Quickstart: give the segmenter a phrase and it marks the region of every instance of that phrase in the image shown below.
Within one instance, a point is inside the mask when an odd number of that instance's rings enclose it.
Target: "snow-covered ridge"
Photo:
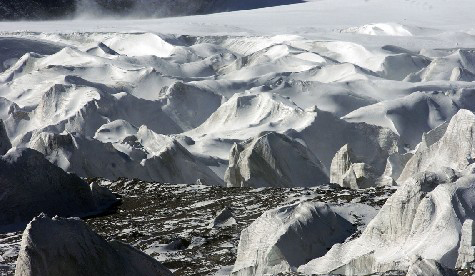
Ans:
[[[394,155],[402,155],[416,148],[423,134],[448,120],[461,108],[475,110],[471,100],[475,87],[465,78],[475,72],[473,65],[474,55],[471,49],[422,50],[418,52],[391,45],[371,46],[349,41],[320,41],[297,36],[215,37],[188,37],[145,32],[131,33],[16,33],[16,38],[3,40],[7,50],[20,40],[25,46],[25,53],[6,51],[2,60],[9,61],[0,76],[1,119],[5,122],[6,131],[14,146],[26,146],[40,151],[52,162],[65,170],[86,177],[135,177],[147,180],[194,183],[199,181],[213,185],[223,185],[232,147],[269,131],[287,135],[301,144],[322,163],[322,172],[329,176],[332,159],[339,149],[348,143],[359,163],[369,165],[372,176],[388,184],[397,180],[399,172],[389,172],[386,167],[390,156],[393,168],[404,167]],[[294,172],[289,178],[299,179]]]

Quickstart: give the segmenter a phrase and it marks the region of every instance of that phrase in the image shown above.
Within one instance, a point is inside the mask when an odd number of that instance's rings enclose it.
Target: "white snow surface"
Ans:
[[[414,150],[423,135],[448,120],[460,109],[474,110],[475,52],[472,48],[475,42],[474,19],[469,11],[475,9],[475,2],[468,0],[403,1],[365,0],[311,0],[296,4],[195,16],[137,20],[112,18],[65,21],[29,22],[0,22],[1,63],[3,70],[0,74],[0,116],[14,147],[29,147],[39,150],[52,162],[69,172],[89,177],[135,177],[147,180],[180,183],[206,183],[212,185],[223,185],[232,146],[270,131],[285,134],[298,141],[320,160],[327,175],[335,152],[348,143],[359,160],[372,167],[378,176],[385,172],[388,157]],[[399,158],[391,158],[393,168],[404,167]]]

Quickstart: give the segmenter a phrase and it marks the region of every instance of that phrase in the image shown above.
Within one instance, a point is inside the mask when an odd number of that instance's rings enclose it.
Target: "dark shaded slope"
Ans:
[[[52,19],[71,18],[79,14],[96,15],[104,14],[112,16],[155,17],[201,14],[205,14],[224,11],[243,10],[253,9],[272,6],[293,4],[304,2],[303,0],[243,0],[239,1],[229,0],[18,0],[14,1],[8,0],[0,0],[0,20],[45,20]]]
[[[72,16],[75,11],[75,0],[14,0],[16,1],[8,0],[0,0],[0,20],[25,20],[46,19],[50,19],[69,16]]]

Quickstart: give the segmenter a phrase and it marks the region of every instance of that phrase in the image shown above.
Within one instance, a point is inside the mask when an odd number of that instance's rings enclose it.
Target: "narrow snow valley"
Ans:
[[[72,19],[73,7],[63,1],[53,10],[43,5],[34,20],[55,13],[50,21],[0,21],[0,276],[100,275],[147,276],[381,275],[433,276],[475,275],[475,23],[473,0],[355,0],[263,1],[259,5],[250,1],[197,1],[191,6],[169,6],[160,13],[153,10],[167,1],[143,0],[133,5],[134,15],[127,15],[127,4],[105,13],[113,1],[99,4],[86,0]],[[0,3],[5,19],[26,19],[41,4],[30,2],[23,11],[13,4]],[[163,14],[184,16],[160,18],[150,17]],[[59,15],[68,12],[68,20],[58,20]]]

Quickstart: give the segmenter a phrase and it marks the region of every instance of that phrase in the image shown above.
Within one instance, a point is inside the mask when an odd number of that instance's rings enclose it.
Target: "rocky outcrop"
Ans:
[[[153,258],[130,246],[117,241],[108,242],[90,229],[83,221],[76,219],[49,218],[41,214],[30,222],[23,234],[20,251],[16,266],[15,276],[51,276],[55,275],[74,276],[87,276],[91,275],[112,276],[148,276],[152,275],[163,276],[173,276],[170,271]]]
[[[0,155],[3,155],[7,153],[9,149],[11,149],[12,146],[7,134],[4,123],[1,119],[0,121]]]
[[[374,187],[382,185],[392,185],[394,182],[391,177],[381,176],[376,175],[372,167],[362,162],[358,162],[357,159],[347,144],[336,153],[334,158],[333,158],[330,170],[330,182],[340,185],[340,186],[354,189]]]
[[[284,135],[273,132],[268,132],[262,134],[255,138],[241,144],[234,144],[229,157],[229,166],[225,175],[225,181],[229,187],[305,187],[328,183],[328,177],[322,164],[305,146],[294,140]]]
[[[458,256],[456,264],[456,268],[464,269],[475,262],[475,222],[471,219],[467,219],[463,224],[461,237],[460,246],[458,250]]]
[[[238,248],[237,259],[232,272],[232,276],[252,276],[267,275],[276,273],[293,271],[297,267],[316,257],[324,255],[333,244],[343,241],[355,231],[355,227],[348,221],[333,211],[328,205],[321,203],[303,203],[280,208],[266,212],[248,227],[242,231]]]
[[[0,158],[0,190],[2,194],[0,198],[0,227],[22,227],[35,216],[43,212],[49,215],[74,216],[81,216],[95,214],[115,203],[117,199],[110,191],[97,185],[90,186],[77,176],[66,172],[52,164],[40,153],[31,149],[13,149]]]
[[[226,207],[218,213],[214,219],[211,222],[209,226],[211,228],[218,228],[231,226],[236,224],[236,220],[234,217],[233,211],[230,207]]]

